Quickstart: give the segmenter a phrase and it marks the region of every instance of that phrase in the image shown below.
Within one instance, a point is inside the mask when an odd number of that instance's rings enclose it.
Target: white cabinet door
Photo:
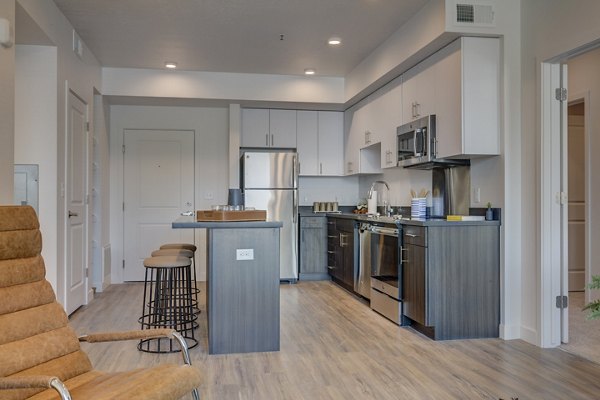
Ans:
[[[318,116],[317,111],[297,111],[297,149],[300,166],[300,176],[312,176],[319,175],[319,133]]]
[[[270,142],[269,147],[282,148],[296,148],[297,144],[297,114],[296,110],[270,110],[269,114],[270,128]]]
[[[269,133],[269,109],[242,109],[242,116],[241,147],[256,147],[260,148],[269,147],[270,138]]]
[[[499,40],[492,38],[477,38],[465,37],[457,40],[439,52],[443,58],[438,61],[435,67],[437,85],[435,96],[437,100],[436,111],[437,158],[466,158],[499,154]]]
[[[419,118],[435,113],[435,106],[436,102],[435,95],[435,89],[436,85],[435,76],[433,65],[435,61],[435,57],[430,57],[417,65],[408,71],[403,75],[402,92],[402,113],[403,123],[407,123]]]
[[[343,113],[339,112],[318,111],[318,142],[319,164],[319,174],[332,176],[343,175]]]
[[[459,40],[441,51],[449,53],[438,62],[435,67],[436,79],[444,84],[436,86],[436,96],[438,101],[436,108],[436,157],[440,158],[453,156],[461,153],[462,145],[462,125],[461,121],[462,107],[461,80],[461,54]]]
[[[381,141],[381,168],[389,168],[397,166],[397,127],[402,124],[402,87],[398,85],[382,96],[384,100],[381,104],[381,130],[382,134]]]
[[[360,109],[356,109],[345,113],[345,129],[344,146],[344,175],[353,175],[359,173],[359,160],[360,150],[364,145],[364,126],[362,123]]]

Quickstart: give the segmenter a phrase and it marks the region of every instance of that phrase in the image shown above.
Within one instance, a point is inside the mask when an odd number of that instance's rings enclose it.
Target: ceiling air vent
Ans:
[[[472,4],[456,4],[456,23],[462,25],[485,26],[494,26],[494,10],[492,5]]]

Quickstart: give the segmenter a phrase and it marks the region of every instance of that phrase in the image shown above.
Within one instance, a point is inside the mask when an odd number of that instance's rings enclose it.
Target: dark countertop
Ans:
[[[281,228],[284,224],[280,221],[252,221],[218,222],[205,221],[199,222],[194,219],[196,218],[192,216],[190,217],[181,217],[172,223],[172,228],[197,228],[220,229],[229,229],[252,228]]]
[[[414,220],[407,218],[403,218],[395,221],[397,224],[419,226],[467,226],[490,225],[500,225],[500,221],[495,220],[491,221],[449,221],[442,219]],[[348,219],[352,219],[358,221],[373,222],[371,221],[378,222],[376,221],[387,223],[389,222],[389,220],[370,217],[364,214],[342,213],[334,214],[330,213],[326,213],[327,217]]]

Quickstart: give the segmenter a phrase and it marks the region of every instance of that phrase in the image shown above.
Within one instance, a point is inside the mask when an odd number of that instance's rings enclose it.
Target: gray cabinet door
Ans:
[[[300,240],[300,280],[311,280],[328,279],[327,246],[327,231],[326,218],[322,217],[301,217]]]
[[[403,294],[403,303],[404,315],[413,320],[423,325],[427,325],[426,316],[426,247],[409,244],[405,246],[405,259],[403,262],[403,279],[404,283]]]

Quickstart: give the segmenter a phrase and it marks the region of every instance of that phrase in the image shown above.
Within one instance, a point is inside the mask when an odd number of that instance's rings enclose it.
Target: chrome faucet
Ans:
[[[392,215],[392,211],[391,206],[389,200],[389,191],[390,189],[388,183],[384,181],[379,180],[373,182],[368,193],[368,198],[371,199],[373,194],[374,188],[376,184],[381,184],[385,186],[387,190],[387,193],[386,200],[384,200],[384,212],[386,216],[390,216]]]

